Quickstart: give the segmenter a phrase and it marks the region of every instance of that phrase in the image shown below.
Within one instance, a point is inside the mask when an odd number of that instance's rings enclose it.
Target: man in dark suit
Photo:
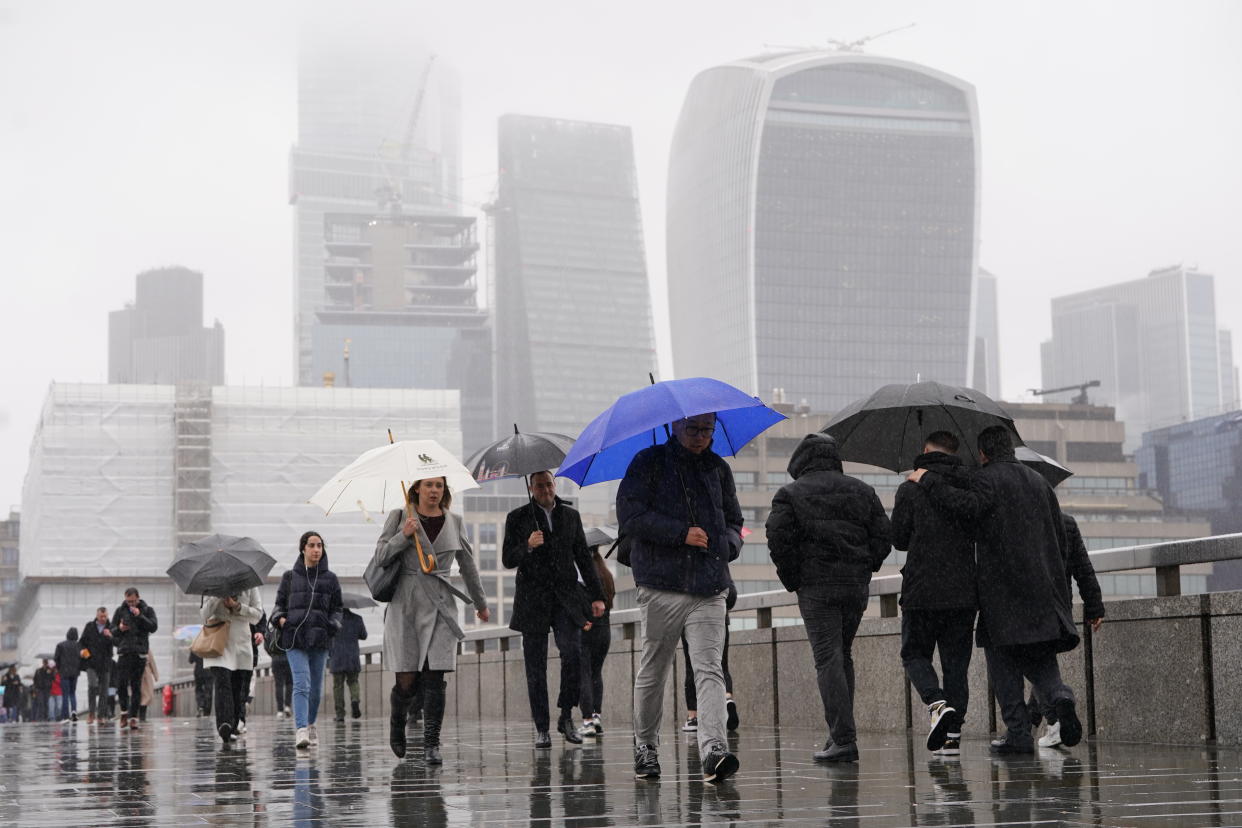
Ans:
[[[532,501],[507,514],[502,557],[504,567],[517,570],[510,628],[523,634],[523,651],[530,706],[537,733],[537,748],[550,748],[547,667],[548,631],[553,632],[561,659],[560,690],[557,703],[560,713],[557,728],[567,741],[576,744],[583,742],[573,722],[572,708],[578,704],[580,675],[580,631],[590,629],[592,619],[600,617],[605,610],[604,595],[587,543],[579,513],[556,495],[554,476],[548,470],[533,474],[528,485]]]

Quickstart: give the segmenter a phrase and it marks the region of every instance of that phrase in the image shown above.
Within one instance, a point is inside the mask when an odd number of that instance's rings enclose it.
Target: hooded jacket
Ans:
[[[328,569],[328,555],[325,551],[316,566],[308,570],[300,551],[292,568],[283,574],[278,588],[275,607],[271,617],[273,627],[278,630],[278,644],[281,649],[327,649],[334,634],[340,629],[343,605],[340,586],[336,575]],[[281,618],[287,619],[283,627],[278,626]]]
[[[893,542],[894,548],[908,552],[902,572],[901,606],[909,610],[936,609],[969,609],[977,606],[975,548],[971,526],[953,513],[936,505],[917,483],[906,481],[897,489],[892,518]],[[940,452],[929,452],[916,457],[914,466],[960,481],[965,485],[966,471],[960,457]]]
[[[57,644],[55,651],[55,660],[58,671],[64,679],[75,679],[80,675],[81,669],[80,646],[78,640],[78,631],[76,627],[71,627],[67,632],[65,640]]]
[[[890,553],[891,526],[873,487],[844,474],[836,440],[825,434],[809,434],[795,450],[787,467],[793,482],[782,487],[774,496],[766,527],[768,546],[782,584],[791,592],[806,586],[843,585],[866,585]]]
[[[158,630],[158,623],[155,610],[140,598],[136,606],[139,611],[136,615],[131,612],[128,604],[124,602],[118,607],[113,616],[112,626],[117,656],[129,654],[147,655],[149,651],[149,636]],[[123,631],[120,624],[124,621],[128,629]]]
[[[341,616],[341,627],[332,640],[329,650],[329,671],[333,674],[342,674],[359,673],[361,669],[361,660],[359,642],[366,639],[368,635],[364,620],[360,615],[345,609]]]

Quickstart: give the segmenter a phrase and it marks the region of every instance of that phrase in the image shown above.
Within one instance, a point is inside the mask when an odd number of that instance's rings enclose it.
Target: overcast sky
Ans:
[[[829,38],[850,40],[913,22],[918,26],[875,41],[868,52],[924,63],[976,84],[982,123],[982,264],[1000,277],[1003,388],[1008,399],[1039,383],[1038,344],[1049,334],[1048,299],[1053,295],[1142,276],[1154,267],[1183,262],[1216,274],[1219,324],[1242,331],[1242,4],[1233,0],[1008,2],[670,0],[407,3],[422,24],[410,33],[459,69],[463,86],[465,200],[482,203],[494,187],[496,118],[514,112],[628,124],[634,132],[661,357],[668,366],[663,231],[664,180],[671,132],[689,81],[702,68],[761,51],[765,44],[823,46]],[[0,404],[0,506],[18,504],[30,443],[49,381],[106,381],[107,312],[132,299],[136,272],[176,262],[205,272],[207,317],[226,325],[229,383],[289,384],[292,376],[292,212],[286,201],[287,161],[296,126],[296,4],[290,0],[202,3],[0,1],[0,275],[4,310],[0,341],[6,372]]]

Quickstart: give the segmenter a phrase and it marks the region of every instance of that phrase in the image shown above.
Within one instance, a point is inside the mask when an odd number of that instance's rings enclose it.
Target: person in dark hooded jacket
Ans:
[[[1062,742],[1071,747],[1081,739],[1081,724],[1077,716],[1073,693],[1061,679],[1056,653],[1073,649],[1080,642],[1072,617],[1065,557],[1065,529],[1056,496],[1046,480],[1016,459],[1009,430],[1001,425],[986,428],[977,439],[982,468],[968,477],[966,487],[932,469],[917,469],[908,477],[926,490],[932,501],[974,526],[977,543],[977,591],[980,609],[976,640],[984,649],[993,686],[1008,733],[991,744],[994,754],[1033,753],[1030,718],[1023,691],[1023,676],[1030,680],[1040,697],[1052,703],[1060,720]]]
[[[59,718],[63,721],[77,721],[76,700],[76,689],[81,668],[80,645],[78,641],[79,635],[76,627],[70,627],[67,631],[65,640],[59,643],[55,650],[55,662],[60,675],[62,692]]]
[[[359,642],[369,637],[363,617],[344,607],[342,614],[340,631],[333,637],[329,652],[329,670],[333,677],[333,692],[335,720],[342,723],[345,719],[345,688],[348,684],[351,701],[351,714],[354,719],[361,718],[359,678],[361,668]]]
[[[968,524],[934,503],[917,483],[906,481],[897,490],[892,516],[894,548],[908,552],[902,571],[902,637],[901,658],[908,677],[928,710],[931,727],[926,741],[927,749],[949,755],[960,753],[960,736],[969,698],[968,675],[977,607],[974,541]],[[938,431],[926,436],[924,452],[915,461],[915,468],[931,469],[947,477],[964,481],[966,473],[961,459],[955,455],[960,442],[951,432]],[[931,657],[939,649],[941,676],[937,676]]]
[[[854,679],[851,645],[868,603],[870,578],[890,553],[891,526],[874,488],[844,473],[836,439],[824,434],[809,434],[795,450],[787,467],[792,480],[775,494],[766,527],[769,550],[780,579],[788,591],[796,592],[814,657],[820,694],[831,735],[823,750],[814,754],[815,761],[850,762],[858,759],[853,711]]]

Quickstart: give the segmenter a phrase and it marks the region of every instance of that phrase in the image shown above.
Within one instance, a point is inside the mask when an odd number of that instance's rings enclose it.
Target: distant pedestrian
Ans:
[[[57,721],[59,712],[62,705],[62,697],[63,693],[62,689],[61,678],[59,671],[55,671],[53,676],[47,710],[47,722]]]
[[[148,710],[154,699],[155,684],[159,681],[158,671],[155,657],[148,657],[145,667],[141,687],[141,694],[139,712],[139,720],[143,722],[147,721]]]
[[[985,429],[977,439],[982,469],[970,475],[968,488],[961,488],[947,477],[929,469],[916,469],[908,478],[924,487],[933,501],[974,525],[977,540],[978,594],[980,609],[977,642],[984,648],[993,687],[1008,733],[991,744],[992,753],[1001,755],[1034,753],[1030,718],[1023,692],[1023,678],[1030,680],[1040,697],[1054,704],[1064,745],[1073,746],[1081,740],[1081,728],[1072,691],[1062,681],[1056,655],[1076,647],[1080,640],[1073,621],[1064,553],[1067,546],[1060,507],[1050,485],[1035,471],[1016,461],[1009,430],[998,425]]]
[[[611,645],[610,615],[616,592],[614,578],[603,557],[598,546],[591,547],[592,561],[604,595],[604,613],[593,621],[590,629],[581,633],[582,652],[581,657],[580,708],[584,721],[581,732],[583,736],[595,737],[603,735],[602,708],[604,694],[603,667]]]
[[[279,632],[276,646],[286,652],[293,677],[292,699],[295,723],[295,747],[302,750],[318,745],[317,716],[322,694],[323,674],[331,639],[341,627],[342,596],[337,576],[330,570],[324,540],[318,532],[308,531],[299,539],[299,554],[292,567],[283,574],[278,588],[275,607],[271,617]]]
[[[572,709],[580,703],[581,657],[581,631],[591,629],[593,620],[605,612],[604,594],[589,551],[579,513],[555,494],[555,476],[549,471],[541,471],[529,476],[530,501],[507,514],[502,557],[504,567],[517,570],[510,628],[521,633],[528,699],[536,733],[535,748],[551,748],[547,671],[548,633],[552,631],[560,656],[557,729],[568,743],[579,744],[583,741],[574,722]]]
[[[227,641],[220,656],[204,658],[203,663],[213,676],[216,730],[223,743],[227,744],[237,737],[248,674],[253,670],[252,641],[250,625],[259,621],[263,614],[262,599],[258,587],[253,587],[224,598],[208,595],[200,611],[204,625],[222,622],[228,623]]]
[[[60,721],[77,721],[77,707],[76,690],[81,668],[81,646],[78,640],[78,628],[71,627],[67,630],[65,640],[59,643],[55,650],[55,659],[60,678],[61,696]]]
[[[23,688],[22,682],[15,664],[9,666],[0,682],[3,687],[4,697],[3,695],[5,719],[9,722],[15,722],[19,720],[20,716]]]
[[[908,553],[902,571],[902,638],[901,657],[907,675],[928,711],[930,725],[925,747],[942,755],[960,755],[960,737],[969,699],[968,670],[972,654],[975,619],[977,613],[975,547],[971,525],[934,502],[919,484],[905,480],[897,490],[892,517],[894,547]],[[959,439],[950,432],[940,431],[927,435],[922,454],[915,459],[914,467],[933,470],[945,477],[965,482],[968,473],[958,455]],[[931,657],[938,650],[942,676],[937,676]]]
[[[258,622],[250,624],[251,654],[250,668],[244,674],[244,684],[241,692],[242,702],[238,710],[238,733],[243,734],[247,732],[247,713],[249,705],[253,700],[252,691],[254,671],[257,667],[259,650],[265,641],[268,624],[266,612],[264,612]]]
[[[361,718],[359,676],[361,669],[359,642],[366,639],[368,634],[363,618],[348,608],[344,608],[342,613],[341,628],[333,638],[329,653],[329,669],[333,677],[333,688],[335,720],[342,723],[345,719],[345,686],[348,685],[351,700],[350,711],[353,718]]]
[[[271,655],[271,670],[273,678],[273,686],[275,702],[275,714],[277,718],[288,718],[292,716],[292,675],[287,655],[284,651],[273,648]]]
[[[195,690],[196,716],[206,716],[211,715],[213,707],[213,692],[214,680],[209,670],[205,667],[203,658],[194,652],[189,653],[189,662],[193,668]]]
[[[768,546],[779,577],[788,590],[795,591],[812,650],[821,700],[830,736],[822,750],[812,754],[816,762],[853,762],[859,760],[854,713],[855,678],[851,647],[869,600],[869,581],[891,551],[891,526],[874,488],[844,473],[837,441],[826,434],[807,435],[794,451],[787,468],[793,481],[777,490],[766,525]]]
[[[631,566],[643,614],[644,641],[634,689],[635,776],[645,780],[661,776],[657,745],[663,710],[665,686],[684,631],[695,675],[699,709],[697,740],[704,782],[719,782],[737,772],[740,761],[727,749],[726,698],[722,661],[730,562],[741,554],[743,521],[731,469],[710,447],[717,421],[714,412],[673,422],[669,441],[639,451],[630,464],[617,492],[617,511],[621,535],[629,541]]]
[[[446,703],[445,673],[456,669],[457,642],[465,637],[457,621],[456,598],[462,595],[446,578],[455,560],[478,618],[486,623],[491,618],[474,554],[461,517],[450,511],[452,496],[444,477],[417,480],[410,488],[411,515],[400,509],[389,512],[374,555],[383,564],[400,558],[401,571],[394,596],[385,613],[383,664],[396,674],[390,697],[390,747],[396,756],[405,757],[407,713],[419,683],[423,696],[424,724],[424,762],[441,765],[440,734]]]
[[[138,717],[141,696],[141,683],[150,649],[149,636],[159,629],[155,610],[142,600],[136,587],[129,587],[125,593],[125,600],[114,613],[112,624],[114,638],[117,642],[119,686],[124,687],[124,699],[127,705],[120,718],[120,727],[139,728]]]
[[[50,708],[51,703],[53,684],[56,677],[56,672],[48,659],[42,659],[41,666],[36,669],[32,683],[33,690],[32,697],[32,720],[39,721],[50,720],[53,715]]]
[[[94,618],[84,626],[80,639],[81,666],[87,672],[88,696],[88,723],[94,723],[108,718],[108,692],[111,685],[114,642],[108,611],[105,607],[98,607]]]

